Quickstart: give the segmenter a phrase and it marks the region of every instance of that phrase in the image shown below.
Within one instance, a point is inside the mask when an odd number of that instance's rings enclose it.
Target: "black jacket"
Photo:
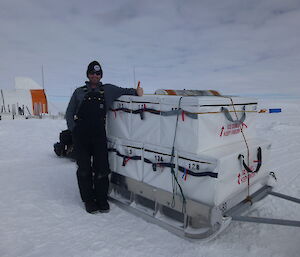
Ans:
[[[75,126],[74,117],[77,113],[80,105],[84,98],[85,94],[91,91],[91,87],[89,82],[86,82],[86,85],[78,88],[75,90],[71,98],[66,111],[66,116],[65,116],[67,123],[68,129],[72,131],[73,130]],[[104,95],[106,106],[106,112],[110,109],[112,105],[114,100],[123,95],[137,95],[136,93],[136,89],[132,88],[126,88],[118,87],[114,85],[110,84],[103,84],[104,91]],[[96,90],[100,90],[100,86],[99,88],[98,86]],[[100,81],[99,86],[103,85]]]

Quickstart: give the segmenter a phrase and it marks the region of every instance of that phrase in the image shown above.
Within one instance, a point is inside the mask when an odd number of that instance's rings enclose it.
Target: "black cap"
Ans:
[[[100,62],[95,61],[91,62],[88,66],[87,71],[87,76],[88,78],[88,74],[91,73],[95,72],[99,72],[101,73],[101,77],[103,77],[103,72],[100,64],[98,63]]]

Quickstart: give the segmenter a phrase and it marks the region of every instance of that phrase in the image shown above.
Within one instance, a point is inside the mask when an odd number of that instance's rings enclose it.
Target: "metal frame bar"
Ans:
[[[300,199],[283,194],[276,192],[272,191],[272,187],[266,186],[265,186],[254,194],[251,198],[251,201],[244,200],[244,201],[225,212],[225,216],[227,216],[231,217],[233,221],[250,222],[263,224],[267,224],[280,225],[287,226],[300,227],[300,221],[293,220],[279,219],[256,217],[244,216],[240,214],[244,212],[252,205],[252,203],[256,202],[269,195],[272,195],[280,198],[286,200],[294,202],[300,204]]]
[[[282,225],[287,226],[300,227],[300,221],[287,220],[283,219],[264,218],[259,217],[241,216],[232,216],[232,220],[246,222],[251,222],[265,224]]]
[[[269,194],[280,198],[294,202],[300,204],[300,199],[293,197],[287,195],[272,191],[270,191]]]
[[[237,216],[244,212],[248,210],[248,208],[252,206],[253,204],[254,203],[259,201],[265,198],[269,193],[272,189],[273,188],[269,186],[265,186],[263,187],[251,195],[251,201],[250,201],[246,199],[241,202],[225,212],[224,214],[225,218],[227,216],[231,217],[233,216]]]

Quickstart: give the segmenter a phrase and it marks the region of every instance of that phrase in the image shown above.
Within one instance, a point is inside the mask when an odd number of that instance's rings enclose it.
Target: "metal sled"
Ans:
[[[267,196],[272,195],[298,203],[300,203],[300,199],[295,198],[281,194],[272,191],[272,187],[268,186],[264,186],[250,196],[251,201],[245,199],[244,192],[223,203],[219,206],[210,206],[190,199],[186,199],[186,203],[183,207],[181,196],[177,195],[173,197],[172,193],[146,184],[125,176],[112,172],[111,177],[111,183],[109,196],[111,201],[130,212],[148,221],[156,224],[179,236],[184,238],[208,240],[213,238],[226,228],[232,220],[294,226],[300,227],[300,221],[295,221],[276,219],[242,216],[241,214],[249,210],[252,204],[261,200]]]

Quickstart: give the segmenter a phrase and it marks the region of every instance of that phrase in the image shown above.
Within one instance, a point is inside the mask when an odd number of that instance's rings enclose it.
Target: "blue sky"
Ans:
[[[41,66],[44,65],[45,79],[45,88],[50,96],[69,96],[74,88],[83,84],[86,79],[85,74],[88,63],[93,60],[98,60],[102,65],[104,72],[103,81],[126,87],[134,87],[134,68],[136,80],[140,80],[147,94],[159,88],[214,89],[226,94],[265,94],[300,96],[300,0],[294,0],[217,0],[172,0],[150,1],[126,0],[70,1],[66,2],[55,0],[50,1],[32,0],[0,0],[0,44],[1,48],[0,75],[0,88],[14,87],[14,76],[28,76],[41,83]]]

